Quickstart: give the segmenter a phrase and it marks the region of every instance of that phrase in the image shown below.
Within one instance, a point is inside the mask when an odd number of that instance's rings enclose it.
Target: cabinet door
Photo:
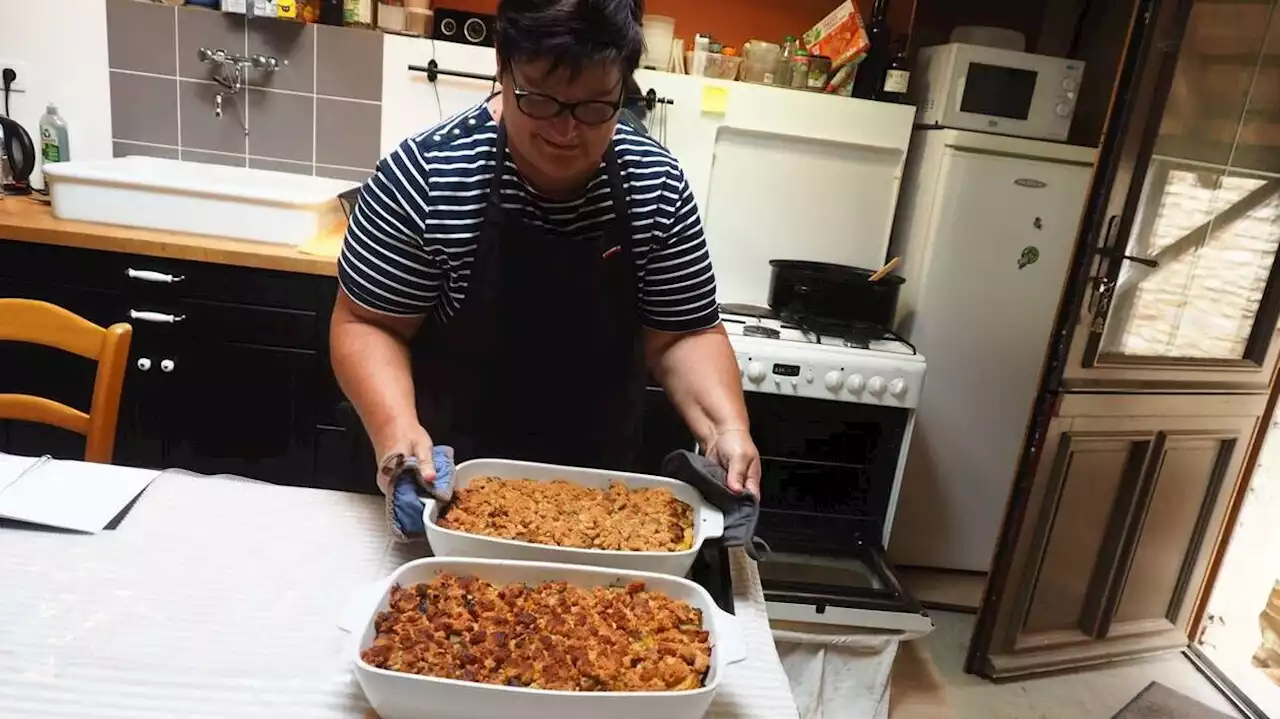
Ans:
[[[1265,397],[1148,396],[1119,399],[1085,395],[1066,398],[1047,438],[1022,529],[1014,539],[1014,560],[1006,585],[993,593],[995,626],[980,672],[993,678],[1060,669],[1182,647],[1187,643],[1192,610],[1248,448],[1262,413]]]
[[[30,394],[54,400],[83,411],[89,411],[97,364],[93,361],[55,349],[20,343],[0,343],[0,392]],[[104,327],[127,318],[126,299],[119,293],[98,290],[66,288],[47,283],[34,283],[0,277],[0,296],[38,300],[53,303]],[[114,463],[141,466],[160,466],[161,460],[158,442],[140,435],[137,420],[139,407],[145,404],[145,388],[134,364],[143,338],[136,327],[129,359],[131,367],[126,376],[119,416]],[[59,428],[12,421],[0,421],[0,451],[30,455],[49,454],[60,458],[81,459],[84,453],[84,437]]]
[[[228,343],[170,340],[151,357],[159,373],[155,378],[164,398],[158,418],[165,424],[166,464],[205,474],[233,474],[277,483],[310,486],[314,469],[315,394],[318,360],[314,352]]]

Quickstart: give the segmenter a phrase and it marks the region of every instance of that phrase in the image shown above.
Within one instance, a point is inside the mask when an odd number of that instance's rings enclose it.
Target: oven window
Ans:
[[[857,557],[835,557],[773,552],[757,565],[763,583],[784,583],[791,586],[831,586],[852,589],[884,590],[886,585],[867,564]]]
[[[1033,71],[974,62],[970,63],[963,91],[960,110],[964,112],[1022,120],[1028,119],[1039,74]]]

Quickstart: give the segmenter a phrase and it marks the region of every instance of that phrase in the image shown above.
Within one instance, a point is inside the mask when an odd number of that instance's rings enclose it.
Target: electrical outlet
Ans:
[[[28,84],[30,77],[25,63],[20,61],[16,61],[0,58],[0,71],[6,68],[11,68],[16,72],[17,76],[15,81],[11,87],[11,92],[16,93],[23,93],[27,92]]]

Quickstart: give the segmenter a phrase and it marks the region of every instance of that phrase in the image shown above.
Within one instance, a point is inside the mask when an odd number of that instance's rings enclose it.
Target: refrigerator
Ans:
[[[901,257],[900,273],[905,279],[894,328],[928,358],[929,372],[918,409],[888,554],[896,565],[986,572],[992,557],[1023,444],[1093,172],[1094,148],[947,129],[914,131],[889,254]]]

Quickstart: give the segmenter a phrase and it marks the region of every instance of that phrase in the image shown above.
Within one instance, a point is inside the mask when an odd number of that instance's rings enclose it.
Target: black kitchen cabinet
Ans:
[[[327,329],[337,280],[332,278],[0,240],[0,297],[22,297],[53,302],[104,326],[123,321],[132,324],[134,333],[117,437],[116,462],[154,468],[176,467],[207,474],[233,474],[284,484],[356,491],[374,490],[372,456],[362,428],[332,378],[327,349]],[[51,350],[13,343],[0,343],[0,391],[39,394],[87,411],[93,380],[93,362]],[[0,450],[22,454],[49,454],[73,458],[83,456],[83,438],[65,431],[15,422],[0,422]]]

